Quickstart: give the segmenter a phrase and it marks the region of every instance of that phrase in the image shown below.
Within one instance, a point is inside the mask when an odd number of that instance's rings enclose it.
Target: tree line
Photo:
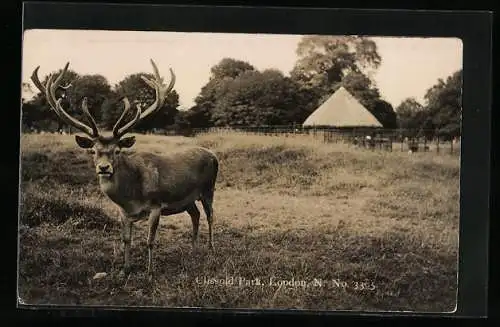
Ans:
[[[178,129],[234,126],[251,126],[301,124],[317,107],[342,86],[354,96],[388,129],[403,128],[438,132],[455,136],[460,134],[461,94],[461,71],[455,73],[445,81],[440,80],[426,92],[426,105],[417,102],[414,98],[406,99],[395,109],[383,99],[371,76],[383,62],[375,43],[371,38],[352,36],[303,36],[296,49],[297,61],[288,76],[276,69],[257,70],[251,63],[232,58],[222,58],[220,62],[211,68],[209,80],[201,89],[191,108],[179,111],[179,97],[175,89],[170,93],[163,107],[155,116],[143,121],[135,127],[136,133],[156,129]],[[90,110],[102,128],[110,129],[122,113],[123,105],[119,100],[126,95],[133,104],[138,104],[143,108],[154,101],[154,92],[141,80],[140,75],[152,76],[141,72],[129,75],[112,87],[103,75],[81,75],[69,69],[61,84],[69,86],[59,91],[63,104],[70,114],[80,119],[84,119],[80,104],[83,97],[87,97]],[[23,127],[42,130],[52,128],[62,129],[64,124],[56,119],[44,97],[39,92],[30,101],[23,101],[22,110]]]
[[[447,80],[439,79],[437,83],[428,89],[424,97],[427,104],[423,105],[413,98],[405,99],[396,109],[400,129],[401,128],[415,131],[416,135],[429,137],[440,136],[447,138],[457,137],[461,135],[462,94],[462,69],[445,78]]]

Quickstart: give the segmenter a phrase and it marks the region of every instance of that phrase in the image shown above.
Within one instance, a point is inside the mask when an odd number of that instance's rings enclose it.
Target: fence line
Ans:
[[[353,128],[348,129],[338,128],[310,128],[299,126],[261,126],[255,127],[245,126],[243,127],[221,127],[199,128],[191,129],[189,134],[192,136],[203,134],[221,134],[219,135],[239,133],[247,135],[257,135],[278,136],[285,137],[303,135],[308,135],[326,143],[337,143],[341,142],[360,147],[390,151],[428,152],[433,150],[437,153],[453,153],[460,150],[460,138],[455,138],[438,136],[430,137],[424,136],[436,134],[434,130],[389,129]]]
[[[361,127],[351,128],[313,127],[306,127],[298,125],[287,125],[275,126],[244,126],[222,127],[195,128],[173,129],[155,129],[147,134],[155,134],[177,136],[193,136],[205,134],[213,134],[224,135],[237,133],[247,135],[257,135],[286,137],[299,136],[309,136],[326,143],[338,143],[340,142],[359,147],[389,151],[395,151],[424,152],[433,151],[437,153],[452,153],[460,151],[460,142],[459,138],[441,137],[433,130],[395,129],[371,128],[365,128]],[[73,131],[59,131],[62,133],[70,133]]]

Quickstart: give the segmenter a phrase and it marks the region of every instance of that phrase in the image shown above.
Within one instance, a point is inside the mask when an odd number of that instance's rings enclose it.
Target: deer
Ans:
[[[131,149],[136,142],[136,138],[126,134],[135,126],[146,117],[152,115],[162,108],[167,96],[174,87],[176,76],[170,67],[171,80],[168,86],[164,85],[156,63],[151,58],[154,74],[153,78],[141,76],[146,85],[155,90],[155,101],[143,111],[137,103],[131,120],[125,124],[124,119],[132,106],[126,96],[119,97],[117,104],[123,102],[124,108],[121,115],[113,126],[111,133],[99,130],[96,122],[89,110],[86,96],[81,101],[81,107],[87,124],[71,116],[62,106],[62,97],[56,98],[56,90],[65,90],[69,87],[60,85],[69,65],[68,61],[58,76],[50,74],[44,86],[38,77],[39,65],[32,73],[31,80],[46,98],[50,107],[62,121],[82,132],[86,136],[75,135],[76,145],[91,155],[100,189],[108,199],[118,207],[120,213],[119,218],[121,229],[121,240],[123,247],[123,266],[119,273],[120,277],[127,276],[131,273],[130,250],[133,225],[139,221],[148,220],[148,231],[147,242],[148,254],[147,271],[149,280],[153,280],[153,248],[161,215],[166,216],[187,212],[191,218],[192,226],[192,246],[194,251],[197,247],[200,213],[195,201],[201,202],[208,222],[208,245],[210,251],[214,250],[213,239],[213,223],[214,219],[213,204],[215,187],[219,166],[219,161],[215,153],[206,148],[194,145],[161,155],[147,152],[126,153],[122,149]]]

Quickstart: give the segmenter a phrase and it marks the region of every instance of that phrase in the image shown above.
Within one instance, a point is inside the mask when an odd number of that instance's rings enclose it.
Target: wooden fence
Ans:
[[[456,153],[460,153],[460,139],[440,136],[435,136],[431,138],[423,136],[421,134],[432,134],[431,131],[394,129],[381,129],[359,128],[342,129],[338,128],[305,128],[301,126],[272,126],[246,127],[218,127],[191,129],[189,132],[183,132],[187,136],[193,136],[203,134],[218,134],[222,135],[235,133],[249,135],[261,135],[287,137],[305,135],[311,136],[325,143],[337,143],[342,142],[355,146],[375,150],[417,152]],[[165,134],[178,135],[178,133],[171,131]]]

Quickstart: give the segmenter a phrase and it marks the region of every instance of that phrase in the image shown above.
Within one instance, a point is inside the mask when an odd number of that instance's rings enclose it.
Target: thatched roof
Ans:
[[[321,126],[344,127],[383,127],[381,123],[353,96],[344,88],[340,87],[335,93],[322,104],[304,121],[303,126]]]

